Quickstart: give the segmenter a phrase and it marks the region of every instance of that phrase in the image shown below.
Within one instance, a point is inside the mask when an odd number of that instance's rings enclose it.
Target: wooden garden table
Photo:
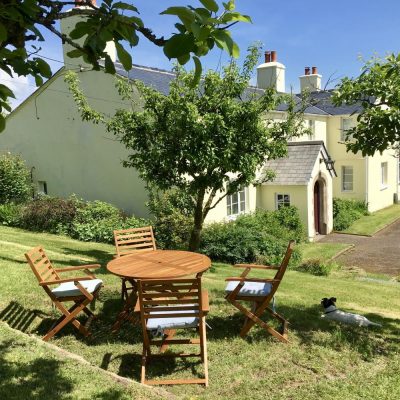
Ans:
[[[126,320],[134,321],[133,311],[137,300],[137,286],[136,281],[142,279],[173,279],[193,275],[200,276],[211,266],[211,260],[207,256],[197,253],[187,251],[167,250],[150,250],[152,251],[134,253],[114,259],[107,264],[107,270],[111,273],[120,277],[128,280],[132,286],[132,290],[125,303],[123,309],[119,314],[112,328],[114,332],[118,331],[123,321]]]

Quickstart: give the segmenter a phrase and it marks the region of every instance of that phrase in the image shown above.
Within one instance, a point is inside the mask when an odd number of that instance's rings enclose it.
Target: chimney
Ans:
[[[321,82],[322,76],[318,74],[318,70],[316,66],[311,67],[311,75],[310,72],[310,67],[306,67],[305,70],[304,75],[300,76],[300,85],[301,91],[307,90],[308,91],[312,92],[321,90]]]
[[[67,43],[63,43],[63,57],[66,68],[74,68],[74,66],[80,65],[87,68],[91,68],[91,65],[89,65],[81,58],[70,58],[67,53],[74,49],[72,46]],[[74,28],[77,23],[85,20],[87,16],[81,15],[74,15],[66,18],[62,18],[60,22],[61,26],[61,33],[69,36],[69,34]],[[117,61],[116,60],[116,50],[114,42],[112,41],[106,43],[105,52],[109,54],[113,62]],[[75,8],[83,8],[88,9],[89,7],[82,3],[85,0],[75,0]],[[85,36],[76,41],[78,44],[82,44],[84,42]],[[96,0],[90,0],[92,5],[96,6]],[[65,12],[69,12],[73,10],[68,10]]]
[[[277,61],[277,51],[265,51],[265,62],[257,67],[257,86],[262,89],[273,88],[278,92],[285,93],[285,66]]]

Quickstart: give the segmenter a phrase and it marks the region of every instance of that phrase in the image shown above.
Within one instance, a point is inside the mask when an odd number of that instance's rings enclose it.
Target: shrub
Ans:
[[[313,275],[320,276],[329,276],[332,271],[338,268],[337,264],[329,262],[325,262],[319,259],[310,259],[305,261],[297,267],[296,268],[297,271],[309,273]]]
[[[189,195],[181,191],[176,190],[164,191],[158,190],[153,187],[148,187],[149,195],[149,200],[147,204],[154,219],[153,225],[156,237],[157,247],[164,249],[187,249],[191,231],[193,226],[193,202]]]
[[[334,230],[341,231],[346,229],[355,221],[363,216],[369,214],[367,205],[364,201],[350,200],[334,198],[333,201],[333,214]]]
[[[108,203],[100,201],[94,201],[92,202],[81,202],[77,208],[75,217],[71,224],[70,235],[74,238],[84,241],[93,241],[110,243],[114,242],[113,230],[122,229],[134,228],[142,226],[149,225],[149,221],[132,217],[127,217],[116,207]]]
[[[200,247],[202,252],[208,255],[214,260],[231,263],[246,262],[256,262],[270,264],[279,264],[285,252],[289,240],[294,239],[302,239],[304,230],[300,221],[296,216],[297,210],[293,207],[287,214],[279,211],[259,211],[253,214],[245,215],[238,217],[237,220],[227,223],[214,223],[209,225],[204,228]],[[291,265],[299,262],[301,255],[298,249],[295,250],[291,260]],[[283,218],[293,219],[292,230],[281,222]]]
[[[72,222],[76,214],[78,202],[75,198],[65,199],[46,196],[39,196],[39,197],[27,203],[23,210],[20,223],[23,228],[35,231],[43,231],[51,233],[60,233],[67,234],[71,227]]]
[[[22,215],[23,206],[18,204],[10,203],[6,204],[0,204],[0,224],[3,225],[16,227],[19,226],[21,221]]]
[[[18,156],[14,156],[9,154],[0,156],[0,203],[22,203],[30,198],[32,191],[32,186],[30,182],[30,172],[27,168],[24,161]]]

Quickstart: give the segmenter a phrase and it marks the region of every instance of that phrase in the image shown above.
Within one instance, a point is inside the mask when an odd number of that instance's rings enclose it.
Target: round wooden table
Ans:
[[[136,281],[142,279],[171,279],[183,277],[191,275],[201,276],[211,265],[211,261],[209,257],[201,254],[187,251],[167,250],[152,250],[150,251],[133,253],[114,259],[107,264],[107,270],[111,273],[129,281],[132,287],[131,292],[126,301],[123,309],[119,315],[112,329],[114,332],[118,331],[123,321],[128,320],[134,321],[133,313],[137,298],[137,288]]]

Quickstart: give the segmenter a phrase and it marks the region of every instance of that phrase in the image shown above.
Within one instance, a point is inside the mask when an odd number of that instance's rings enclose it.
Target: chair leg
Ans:
[[[147,352],[146,347],[144,344],[143,347],[141,362],[141,383],[144,384],[145,384],[146,378],[145,378],[147,359]]]
[[[201,359],[203,363],[204,368],[205,386],[208,387],[208,357],[207,352],[206,331],[206,326],[205,319],[206,318],[202,317],[200,323],[200,329],[199,331],[200,335]]]
[[[174,329],[164,330],[165,335],[166,335],[163,340],[167,341],[168,340],[172,339],[175,335],[176,334],[176,330]],[[159,351],[161,353],[165,352],[168,348],[168,344],[166,343],[164,344],[162,344]]]

